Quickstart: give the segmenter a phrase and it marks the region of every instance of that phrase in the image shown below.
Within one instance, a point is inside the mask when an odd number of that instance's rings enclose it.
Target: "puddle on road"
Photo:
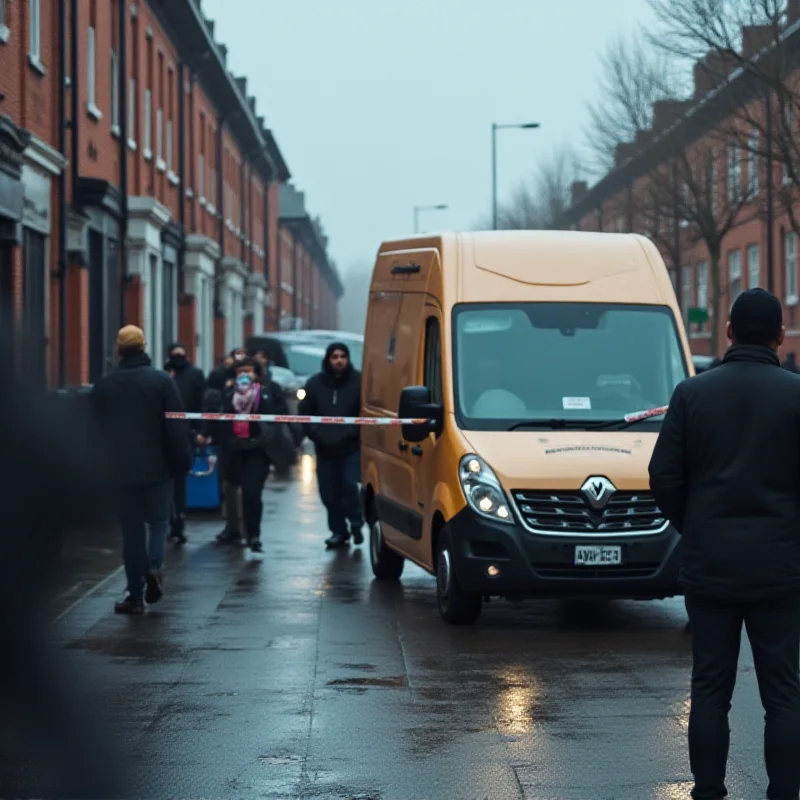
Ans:
[[[368,664],[358,664],[342,663],[340,664],[336,664],[337,668],[348,670],[354,670],[368,672],[374,672],[376,668],[374,665]]]
[[[98,636],[78,639],[65,644],[66,649],[102,654],[114,658],[163,661],[180,661],[185,657],[186,651],[164,640],[141,640],[119,637],[103,636]]]
[[[403,688],[407,688],[407,682],[405,676],[398,676],[394,677],[381,678],[359,677],[332,680],[327,682],[327,686],[342,687],[358,687]]]

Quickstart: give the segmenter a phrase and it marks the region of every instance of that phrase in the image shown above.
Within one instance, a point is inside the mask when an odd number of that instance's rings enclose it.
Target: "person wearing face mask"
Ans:
[[[203,372],[189,361],[184,346],[178,342],[168,347],[169,358],[166,367],[168,373],[172,375],[186,411],[192,413],[202,412],[206,383]],[[174,481],[174,499],[170,538],[173,542],[181,544],[186,543],[185,527],[186,475],[177,477]],[[200,422],[190,422],[190,444],[194,445],[200,432]]]
[[[242,514],[248,546],[253,553],[262,553],[260,530],[263,510],[262,492],[272,464],[285,458],[286,438],[291,443],[291,437],[286,426],[256,422],[222,422],[218,428],[218,439],[227,456],[227,480],[242,490]],[[288,415],[289,410],[281,387],[271,380],[258,361],[246,358],[236,363],[236,376],[233,390],[224,394],[222,412],[226,414],[271,414]],[[226,540],[230,543],[240,539],[238,532],[232,531]]]

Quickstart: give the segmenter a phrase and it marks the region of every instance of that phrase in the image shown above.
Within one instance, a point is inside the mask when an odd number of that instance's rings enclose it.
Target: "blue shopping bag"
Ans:
[[[219,509],[221,505],[221,491],[217,461],[216,448],[199,448],[194,454],[192,469],[186,477],[186,509]]]

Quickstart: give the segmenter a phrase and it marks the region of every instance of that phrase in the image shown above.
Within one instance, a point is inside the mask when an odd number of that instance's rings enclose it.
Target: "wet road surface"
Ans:
[[[292,798],[346,800],[627,800],[688,798],[690,786],[686,740],[690,661],[682,600],[653,603],[616,603],[602,609],[551,602],[490,603],[475,628],[447,627],[437,616],[432,577],[408,565],[400,585],[374,583],[366,546],[332,554],[322,547],[326,532],[310,459],[306,456],[294,482],[269,485],[265,494],[264,559],[256,562],[243,551],[214,545],[219,521],[192,522],[188,546],[169,555],[165,599],[142,618],[115,617],[111,607],[125,587],[118,574],[68,611],[59,622],[59,643],[86,683],[109,691],[107,712],[135,770],[128,796],[155,798]],[[762,717],[749,648],[745,644],[733,712],[729,789],[734,800],[764,797],[761,735]],[[16,769],[22,795],[36,791],[35,770]]]

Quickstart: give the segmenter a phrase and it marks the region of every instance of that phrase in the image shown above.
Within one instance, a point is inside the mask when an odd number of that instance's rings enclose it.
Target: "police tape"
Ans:
[[[427,423],[428,419],[419,419],[372,417],[346,417],[295,415],[254,414],[199,413],[180,412],[165,412],[165,419],[218,421],[233,422],[256,422],[279,423],[351,425],[368,426],[389,426],[418,425]]]
[[[426,424],[429,420],[421,418],[355,417],[316,416],[304,415],[243,414],[180,412],[165,412],[165,418],[169,419],[195,421],[260,422],[277,423],[353,425],[362,426],[394,426]],[[668,407],[664,406],[627,414],[623,421],[630,423],[644,420],[665,414]]]
[[[668,406],[662,406],[643,411],[631,413],[624,417],[625,422],[635,422],[645,420],[653,417],[660,416],[666,413],[668,409]]]

